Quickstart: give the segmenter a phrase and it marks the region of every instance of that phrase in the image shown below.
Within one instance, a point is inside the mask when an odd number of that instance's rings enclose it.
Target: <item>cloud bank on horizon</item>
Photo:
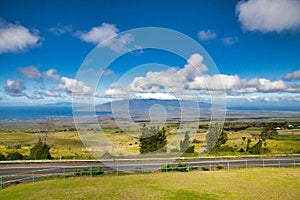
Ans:
[[[154,71],[149,70],[143,76],[137,75],[126,85],[121,85],[116,81],[108,81],[107,86],[99,90],[64,73],[64,68],[46,67],[33,63],[15,66],[15,75],[3,80],[1,101],[8,103],[13,100],[36,102],[43,100],[48,101],[63,101],[70,100],[72,95],[93,96],[100,99],[107,98],[121,98],[125,97],[138,98],[148,98],[171,99],[177,98],[171,93],[178,92],[185,98],[189,99],[189,92],[198,91],[204,96],[216,92],[225,91],[229,98],[245,98],[249,101],[283,101],[287,99],[291,101],[300,101],[300,70],[292,68],[279,76],[282,78],[266,77],[259,73],[252,77],[243,77],[237,73],[224,73],[212,75],[207,74],[208,68],[204,63],[202,54],[194,53],[182,67],[172,66],[166,70]],[[265,38],[267,34],[282,34],[286,36],[293,34],[299,35],[300,23],[300,0],[250,0],[237,2],[232,16],[237,18],[235,24],[239,24],[242,34],[233,34],[223,33],[215,28],[204,28],[194,32],[194,36],[200,41],[208,45],[212,43],[229,48],[239,44],[249,32]],[[118,36],[119,30],[116,25],[105,22],[99,23],[87,29],[81,29],[71,24],[64,25],[58,21],[55,26],[45,29],[50,35],[46,37],[44,31],[36,28],[27,27],[18,22],[13,22],[0,19],[0,61],[10,54],[16,57],[20,55],[24,56],[31,51],[38,51],[48,46],[47,40],[51,37],[70,37],[78,43],[96,45],[108,48],[117,53],[128,51],[128,46],[134,39],[134,35],[128,34]],[[108,77],[122,73],[116,70],[109,69],[106,71],[86,73],[103,74]],[[108,43],[107,38],[113,38]]]

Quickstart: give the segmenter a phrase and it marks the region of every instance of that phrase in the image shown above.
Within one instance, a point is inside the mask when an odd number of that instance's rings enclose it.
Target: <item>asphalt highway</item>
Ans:
[[[142,161],[112,161],[100,162],[98,161],[85,163],[81,162],[72,161],[64,163],[29,164],[12,164],[0,165],[0,178],[2,178],[2,184],[4,185],[11,182],[16,182],[35,181],[40,178],[60,175],[62,176],[73,175],[75,173],[84,169],[88,171],[101,169],[107,173],[114,173],[118,174],[124,172],[135,173],[139,172],[141,173],[151,171],[160,170],[164,164],[169,164],[172,166],[176,166],[179,161],[163,160],[149,160],[151,161],[144,160]],[[223,165],[225,169],[235,168],[258,167],[293,167],[300,166],[300,158],[266,158],[262,159],[257,158],[253,159],[232,159],[210,160],[190,160],[181,161],[181,163],[185,163],[188,167],[188,169],[206,167],[211,169],[216,168],[217,165]]]

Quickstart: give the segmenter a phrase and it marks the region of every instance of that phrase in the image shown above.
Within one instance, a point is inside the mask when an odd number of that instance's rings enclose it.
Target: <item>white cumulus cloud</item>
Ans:
[[[140,92],[158,92],[163,88],[178,88],[179,83],[183,83],[183,77],[179,75],[178,70],[175,68],[169,68],[169,69],[157,72],[147,72],[146,76],[144,77],[135,77],[134,79],[129,86],[131,91]]]
[[[284,81],[280,80],[275,81],[271,81],[267,79],[263,78],[254,78],[249,81],[247,85],[251,87],[255,87],[259,92],[282,92],[286,91],[289,87]]]
[[[17,52],[26,50],[27,48],[34,47],[39,45],[40,37],[37,30],[30,30],[22,25],[10,23],[0,19],[0,53],[13,52]]]
[[[18,97],[20,96],[24,96],[23,89],[24,91],[25,87],[19,80],[6,80],[5,92],[11,96]]]
[[[209,30],[202,30],[197,34],[199,39],[204,41],[205,40],[215,39],[217,36],[217,35],[213,30],[207,29]]]
[[[45,72],[44,71],[44,75],[48,78],[55,80],[57,80],[61,77],[55,72],[57,72],[56,69],[50,68],[52,69],[50,69]]]
[[[87,94],[91,94],[91,88],[85,85],[82,81],[78,81],[78,80],[65,77],[62,77],[58,86],[56,89],[57,90],[64,91],[68,93],[79,94],[83,94],[81,95]]]
[[[295,80],[300,80],[300,70],[294,72],[288,73],[284,76],[284,80],[290,81]]]
[[[210,75],[198,76],[193,82],[189,83],[187,88],[189,89],[208,90],[232,90],[241,88],[241,86],[245,84],[245,80],[241,80],[239,76],[237,75],[231,75],[219,74],[215,74],[217,75],[208,76]]]
[[[55,35],[61,35],[65,33],[71,33],[73,30],[73,26],[71,25],[63,25],[59,23],[54,27],[52,27],[47,30]]]
[[[128,90],[123,87],[123,86],[118,83],[113,83],[110,87],[109,89],[104,92],[104,95],[98,94],[98,97],[102,97],[117,98],[125,98],[123,97],[127,98],[131,95]]]
[[[45,90],[43,95],[47,97],[59,97],[62,95],[55,93],[55,92],[50,90],[46,90],[46,92]]]
[[[238,37],[224,37],[226,38],[222,38],[222,40],[221,40],[223,44],[228,46],[231,45],[232,45],[238,41]]]
[[[140,92],[151,92],[149,93],[158,92],[164,92],[168,90],[172,91],[176,91],[183,90],[186,83],[194,81],[195,78],[201,75],[201,72],[204,72],[208,70],[207,66],[203,62],[203,57],[199,54],[193,54],[188,60],[187,64],[181,69],[173,67],[168,69],[157,72],[147,72],[146,77],[135,77],[131,83],[129,87],[131,91]]]
[[[206,72],[208,69],[206,65],[204,64],[203,63],[203,59],[202,55],[198,54],[194,54],[188,59],[188,63],[185,65],[183,69],[179,70],[178,72],[189,81],[193,81],[197,75],[198,76],[199,76],[201,72]]]
[[[246,1],[242,1],[236,5],[236,12],[244,30],[253,31],[270,32],[274,31],[279,32],[286,30],[291,30],[296,29],[300,27],[300,0],[250,0]]]
[[[123,90],[120,88],[111,88],[107,90],[106,90],[104,94],[104,96],[109,97],[123,97],[127,95],[127,92]]]
[[[167,100],[176,99],[178,98],[173,95],[169,93],[136,93],[135,96],[135,98],[146,99],[160,99]]]
[[[119,36],[116,35],[120,32],[119,31],[114,24],[103,23],[99,26],[97,26],[90,29],[90,31],[86,32],[77,32],[77,34],[80,38],[82,40],[86,42],[87,42],[102,46],[106,46],[110,48],[114,51],[119,53],[120,52],[127,50],[127,45],[131,43],[133,40],[133,36],[130,34],[126,34]]]
[[[18,70],[25,78],[30,79],[37,81],[42,81],[42,75],[38,69],[34,66],[30,66],[26,67],[19,67]]]
[[[295,93],[300,92],[300,87],[297,85],[288,84],[281,80],[272,81],[264,78],[254,78],[250,80],[242,79],[237,75],[216,74],[211,76],[207,75],[197,77],[194,81],[186,85],[186,89],[196,90],[219,91],[225,91],[230,94],[237,93],[254,93],[258,92],[263,93],[288,92]]]

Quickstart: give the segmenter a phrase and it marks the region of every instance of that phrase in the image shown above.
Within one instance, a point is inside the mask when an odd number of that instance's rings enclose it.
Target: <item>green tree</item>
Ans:
[[[0,161],[2,161],[6,160],[5,156],[0,152]]]
[[[248,152],[250,148],[250,144],[252,141],[249,137],[247,140],[246,152]]]
[[[39,139],[38,143],[36,143],[30,151],[30,156],[29,154],[30,159],[35,159],[33,160],[40,159],[50,159],[52,158],[50,152],[50,146],[48,145],[40,139]]]
[[[274,128],[273,124],[271,123],[266,123],[264,127],[260,134],[259,135],[259,139],[257,143],[251,147],[250,148],[250,144],[251,140],[249,139],[247,140],[250,140],[250,142],[247,143],[247,147],[246,151],[252,154],[260,154],[264,153],[269,152],[269,149],[267,147],[267,139],[272,139],[273,137],[278,135],[278,133]]]
[[[16,151],[8,153],[7,157],[5,158],[8,160],[22,160],[24,156],[18,152]]]
[[[161,131],[160,129],[159,131],[159,127],[155,127],[153,126],[149,128],[145,127],[142,128],[142,134],[140,137],[140,153],[148,153],[158,151],[164,152],[166,151],[166,147],[167,141],[165,131],[166,133],[164,126]]]
[[[190,153],[194,153],[195,146],[194,145],[190,146],[190,142],[191,144],[190,140],[189,142],[190,138],[189,133],[187,132],[185,132],[184,139],[183,141],[180,141],[180,150],[181,152]]]
[[[205,139],[206,145],[206,151],[207,153],[212,151],[212,150],[217,142],[219,138],[220,132],[222,131],[221,126],[217,123],[213,124],[211,124],[208,130],[208,133],[206,135],[206,141]]]
[[[185,152],[188,148],[190,144],[189,138],[190,139],[188,132],[185,132],[184,139],[183,141],[180,141],[180,150],[181,152]]]
[[[219,138],[216,143],[215,146],[217,148],[221,147],[221,145],[226,144],[227,140],[228,140],[228,136],[226,132],[223,130],[222,131],[219,137]]]
[[[259,141],[253,146],[249,149],[249,153],[257,155],[255,154],[261,154],[262,152],[262,148],[263,142],[260,138]]]
[[[221,146],[225,144],[226,144],[227,140],[228,140],[228,136],[226,132],[223,130],[222,130],[219,136],[212,149],[211,148],[211,153],[215,153],[221,151],[222,151],[222,150]],[[228,145],[225,149],[229,148]]]
[[[271,139],[279,135],[278,134],[278,133],[276,129],[274,129],[274,127],[273,123],[269,123],[265,124],[265,125],[260,135],[261,138],[264,142],[267,139]]]

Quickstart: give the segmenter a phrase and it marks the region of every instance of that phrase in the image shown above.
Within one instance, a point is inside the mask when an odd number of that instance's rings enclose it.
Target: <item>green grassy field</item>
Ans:
[[[20,199],[24,200],[29,199],[96,199],[176,199],[180,200],[185,199],[206,199],[208,200],[217,199],[279,199],[283,200],[287,199],[300,199],[300,168],[269,168],[265,169],[257,168],[250,168],[246,169],[239,169],[215,171],[194,171],[187,173],[177,172],[161,173],[137,174],[116,176],[86,177],[79,177],[64,179],[59,179],[55,178],[38,182],[19,185],[0,190],[0,199],[10,200],[11,199]]]
[[[75,128],[70,126],[69,124],[60,124],[55,126],[48,136],[47,141],[51,148],[50,150],[51,154],[54,159],[91,159],[93,158],[83,145]],[[16,128],[12,126],[7,127],[3,125],[0,126],[0,153],[6,155],[11,152],[17,151],[25,156],[29,154],[32,147],[37,142],[39,138],[43,138],[45,133],[42,133],[39,124],[33,124],[31,128],[27,124]],[[233,151],[225,151],[215,152],[214,155],[236,155],[236,156],[249,154],[249,152],[241,152],[241,149],[246,149],[247,142],[248,138],[252,141],[250,146],[254,146],[258,141],[257,137],[262,131],[261,127],[262,125],[251,122],[233,122],[231,123],[226,123],[225,129],[226,127],[228,138],[227,145],[233,148]],[[138,137],[141,131],[133,127],[128,127],[126,133],[111,122],[102,122],[104,132],[107,138],[111,141],[114,146],[124,151],[136,154],[139,153],[139,141]],[[299,130],[293,129],[283,129],[278,131],[279,135],[272,139],[267,139],[267,154],[295,154],[300,153],[300,139]],[[176,132],[179,125],[173,124],[168,124],[165,126],[168,143],[173,143],[168,147],[168,151],[178,151],[180,142],[184,137],[184,132]],[[196,153],[192,154],[184,154],[184,156],[197,156],[205,139],[208,125],[205,121],[199,124],[199,130],[190,138],[191,144],[195,146]],[[97,129],[87,124],[87,130],[91,129],[96,131]]]
[[[51,152],[52,157],[57,158],[55,159],[66,158],[70,159],[77,158],[85,158],[87,159],[92,158],[88,151],[84,147],[76,131],[66,131],[62,132],[53,132],[48,135],[47,144],[49,144],[51,148],[50,152]],[[0,143],[0,152],[6,154],[16,150],[24,155],[29,155],[31,147],[37,142],[39,138],[43,138],[43,133],[35,133],[13,132],[1,132],[0,135],[1,138]],[[17,144],[21,144],[17,150],[15,147]]]

